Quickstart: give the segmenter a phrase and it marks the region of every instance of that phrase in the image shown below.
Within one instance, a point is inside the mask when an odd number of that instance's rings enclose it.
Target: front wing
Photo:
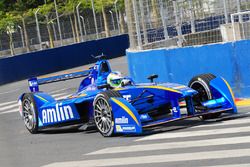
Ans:
[[[210,86],[213,94],[214,95],[213,100],[210,100],[203,103],[204,109],[202,110],[196,110],[192,102],[191,97],[186,98],[186,106],[187,113],[181,113],[180,105],[177,99],[172,99],[172,107],[171,111],[172,111],[171,115],[167,117],[161,119],[155,120],[151,119],[149,114],[145,113],[139,114],[135,107],[123,98],[110,98],[110,102],[112,106],[114,121],[114,133],[118,133],[129,134],[133,133],[135,134],[142,133],[144,128],[155,126],[175,121],[204,115],[209,114],[226,112],[235,114],[237,111],[234,100],[234,96],[230,87],[228,83],[222,77],[218,77],[210,82]]]

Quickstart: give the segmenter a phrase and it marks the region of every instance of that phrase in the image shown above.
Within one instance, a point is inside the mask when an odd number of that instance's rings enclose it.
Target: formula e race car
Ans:
[[[108,81],[108,76],[112,73],[109,63],[104,56],[97,56],[98,60],[93,67],[88,70],[44,78],[32,78],[28,81],[31,92],[22,94],[19,99],[20,113],[29,132],[36,133],[46,128],[82,124],[94,125],[103,136],[111,136],[118,133],[125,134],[140,134],[147,128],[170,122],[188,118],[200,116],[204,119],[209,119],[218,117],[224,112],[233,113],[237,113],[237,109],[235,105],[233,93],[228,83],[221,77],[217,77],[211,74],[204,74],[196,76],[190,80],[188,86],[174,83],[156,83],[155,80],[158,76],[152,75],[148,77],[150,83],[135,83],[130,77],[119,77],[111,80],[112,83],[117,83],[119,87],[113,87]],[[39,91],[39,85],[72,79],[80,77],[84,77],[77,92],[62,100],[56,100],[51,96],[46,93]]]

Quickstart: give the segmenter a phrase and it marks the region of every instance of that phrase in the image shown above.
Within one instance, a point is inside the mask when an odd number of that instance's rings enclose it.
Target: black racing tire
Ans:
[[[120,93],[116,91],[112,90],[107,90],[107,91],[99,93],[95,98],[93,103],[94,117],[94,121],[97,128],[100,133],[105,137],[110,137],[114,135],[114,119],[111,104],[109,103],[109,99],[112,97],[122,97]]]
[[[22,115],[24,122],[25,126],[30,133],[35,134],[38,132],[38,111],[35,100],[34,99],[34,95],[31,93],[25,93],[22,99]]]
[[[216,76],[212,74],[201,74],[196,76],[191,79],[188,85],[191,88],[197,91],[198,91],[198,93],[197,95],[193,97],[193,101],[195,106],[202,106],[201,103],[207,101],[207,100],[211,100],[213,99],[213,95],[211,89],[209,85],[210,81],[217,77]],[[202,117],[204,120],[208,119],[212,119],[217,118],[222,114],[220,113],[215,113],[211,114],[207,114],[202,116]]]

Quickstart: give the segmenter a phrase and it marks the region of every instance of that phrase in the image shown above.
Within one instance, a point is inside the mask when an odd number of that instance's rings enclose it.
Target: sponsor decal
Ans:
[[[148,117],[148,115],[144,114],[143,113],[140,117],[140,119],[147,119]]]
[[[62,103],[57,103],[55,108],[51,108],[43,109],[42,112],[42,122],[43,124],[50,123],[54,123],[63,121],[73,119],[74,117],[73,112],[71,106],[67,105],[63,106]]]
[[[136,130],[135,126],[123,126],[122,129],[124,132],[135,132]]]
[[[172,112],[177,113],[178,111],[176,107],[173,107],[172,110]]]
[[[123,131],[120,125],[116,125],[116,131],[119,132],[123,132]]]
[[[127,100],[127,101],[131,100],[131,95],[123,95],[123,98]]]
[[[122,126],[121,127],[123,132],[135,132],[136,130],[135,126],[133,125],[124,125]]]
[[[115,123],[118,124],[128,124],[128,118],[127,118],[124,116],[121,117],[123,118],[115,118]]]
[[[153,120],[151,118],[148,114],[141,114],[140,116],[140,120],[145,121]]]
[[[129,132],[127,133],[132,132],[136,132],[136,128],[135,125],[116,125],[116,131],[119,132]]]
[[[29,82],[29,86],[34,87],[34,86],[38,86],[38,84],[36,80],[30,80]]]

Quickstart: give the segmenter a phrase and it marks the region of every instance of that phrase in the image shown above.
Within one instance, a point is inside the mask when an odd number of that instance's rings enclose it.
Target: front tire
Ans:
[[[213,99],[213,95],[211,89],[209,85],[210,81],[217,77],[216,76],[212,74],[202,74],[197,76],[196,76],[191,79],[188,85],[191,88],[197,91],[198,93],[197,95],[193,97],[193,101],[195,106],[200,107],[202,107],[202,105],[201,103],[206,101],[211,100]],[[208,119],[212,119],[217,118],[222,114],[220,113],[214,113],[210,114],[207,114],[202,116],[202,117],[204,120]]]
[[[23,114],[22,114],[25,126],[28,130],[30,133],[34,134],[38,132],[38,114],[35,100],[34,99],[34,95],[32,93],[28,93],[24,95],[22,99],[22,108]]]
[[[95,98],[93,103],[94,115],[94,121],[99,132],[105,137],[109,137],[113,135],[114,133],[114,121],[112,109],[110,102],[109,104],[109,99],[112,97],[122,97],[119,92],[110,90],[107,90],[109,91],[99,93]]]

